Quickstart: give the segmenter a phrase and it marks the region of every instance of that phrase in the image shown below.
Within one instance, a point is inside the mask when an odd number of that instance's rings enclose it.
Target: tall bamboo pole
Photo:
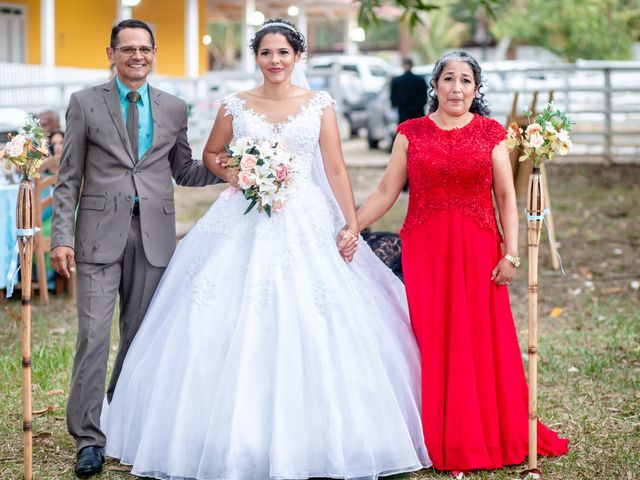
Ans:
[[[33,194],[30,180],[25,178],[21,181],[18,192],[17,213],[18,243],[19,247],[21,270],[22,312],[22,374],[23,380],[22,389],[23,411],[24,459],[24,480],[32,480],[32,412],[31,371],[31,285],[32,281],[33,229],[34,224],[33,207]],[[24,235],[25,230],[32,234]]]
[[[529,177],[527,201],[528,273],[528,346],[529,414],[529,448],[528,465],[530,470],[537,469],[537,371],[538,349],[537,330],[538,308],[538,254],[544,215],[544,192],[542,178],[539,167],[534,167]]]

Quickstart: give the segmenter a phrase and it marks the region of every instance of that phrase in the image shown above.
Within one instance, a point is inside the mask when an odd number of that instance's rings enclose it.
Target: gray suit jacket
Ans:
[[[162,267],[167,266],[176,245],[173,177],[179,185],[200,186],[221,182],[200,162],[193,160],[187,137],[187,107],[185,101],[149,86],[153,124],[153,144],[136,164],[126,130],[116,84],[114,79],[107,83],[74,93],[71,97],[66,116],[67,128],[62,152],[59,176],[53,195],[53,212],[51,236],[52,249],[58,246],[75,246],[76,261],[95,263],[112,263],[118,260],[124,249],[131,220],[131,212],[136,191],[140,200],[140,218],[144,249],[147,259],[153,266]]]

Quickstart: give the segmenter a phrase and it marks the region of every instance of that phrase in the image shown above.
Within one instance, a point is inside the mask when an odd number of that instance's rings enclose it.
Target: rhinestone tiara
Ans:
[[[292,26],[286,23],[282,22],[269,22],[271,23],[266,23],[259,27],[257,31],[258,32],[266,28],[274,26],[281,27],[288,29],[293,32],[299,35],[299,32]]]

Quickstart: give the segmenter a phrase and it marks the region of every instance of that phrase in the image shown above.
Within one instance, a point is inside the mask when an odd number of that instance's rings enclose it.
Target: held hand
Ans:
[[[238,182],[238,174],[237,170],[228,168],[226,169],[227,177],[227,182],[232,186],[236,188],[238,188],[239,187]]]
[[[513,264],[503,257],[498,263],[491,273],[491,280],[496,282],[497,285],[501,286],[505,285],[509,285],[515,274],[516,268]]]
[[[226,151],[224,151],[217,154],[216,155],[215,160],[217,164],[223,167],[228,167],[229,162],[229,158],[230,158]]]
[[[340,253],[344,260],[348,263],[352,260],[355,253],[357,249],[358,237],[355,233],[346,226],[340,230],[340,231],[336,240],[336,244]]]
[[[71,247],[61,246],[51,250],[50,255],[50,260],[53,270],[66,278],[70,278],[72,272],[75,272],[75,266],[74,251]]]

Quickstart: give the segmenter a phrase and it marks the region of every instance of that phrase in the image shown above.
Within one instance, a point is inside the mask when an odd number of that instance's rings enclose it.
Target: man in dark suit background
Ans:
[[[418,118],[424,116],[424,109],[427,102],[427,88],[426,81],[422,77],[412,73],[413,61],[406,57],[402,62],[405,72],[401,75],[392,79],[391,86],[391,101],[392,105],[398,112],[398,122],[399,124],[409,119]]]

